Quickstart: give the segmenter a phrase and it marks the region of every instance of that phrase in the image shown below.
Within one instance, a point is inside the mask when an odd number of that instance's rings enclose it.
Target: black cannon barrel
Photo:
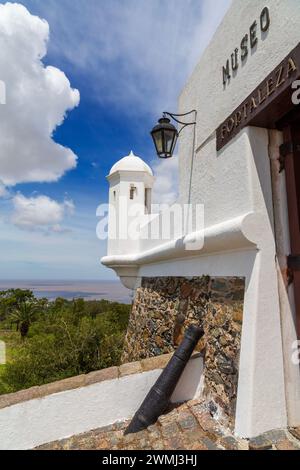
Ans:
[[[136,433],[155,423],[160,415],[165,411],[170,401],[170,399],[183,372],[198,342],[204,334],[204,330],[196,325],[191,325],[186,331],[182,342],[176,351],[168,364],[146,397],[140,408],[136,413],[127,429],[126,428],[125,434]]]

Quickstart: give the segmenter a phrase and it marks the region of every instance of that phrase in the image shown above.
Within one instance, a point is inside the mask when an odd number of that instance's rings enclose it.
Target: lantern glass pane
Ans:
[[[175,137],[175,132],[171,130],[165,130],[164,134],[165,140],[165,149],[166,153],[171,153],[173,149],[174,146],[173,145]]]
[[[153,134],[153,137],[155,144],[157,152],[158,153],[162,153],[163,151],[163,135],[162,131],[158,131]]]

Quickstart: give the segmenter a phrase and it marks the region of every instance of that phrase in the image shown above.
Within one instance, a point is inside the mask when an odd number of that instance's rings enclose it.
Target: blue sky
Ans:
[[[166,185],[159,185],[158,192],[174,198],[176,191],[176,168],[173,164],[171,173],[156,161],[149,132],[163,110],[176,111],[178,94],[213,34],[229,5],[229,0],[120,0],[24,0],[19,2],[26,7],[30,13],[46,20],[50,29],[50,37],[47,46],[47,54],[42,60],[45,66],[50,65],[59,69],[65,73],[73,89],[78,89],[80,94],[80,104],[69,112],[63,122],[54,132],[53,139],[64,147],[70,148],[77,157],[77,168],[66,170],[53,182],[44,182],[36,177],[23,183],[20,179],[6,185],[6,197],[0,198],[0,279],[115,279],[114,273],[100,265],[100,259],[106,252],[105,243],[96,239],[96,207],[107,200],[108,187],[105,178],[113,164],[132,150],[152,165]],[[35,198],[42,195],[62,204],[64,200],[73,201],[74,209],[65,215],[58,233],[38,224],[29,228],[18,224],[12,215],[14,199],[18,193],[25,198]],[[0,41],[1,37],[1,21],[0,17]]]

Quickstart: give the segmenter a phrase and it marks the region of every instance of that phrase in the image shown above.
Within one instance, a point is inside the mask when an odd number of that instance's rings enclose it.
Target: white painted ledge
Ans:
[[[248,213],[241,216],[207,228],[202,231],[189,234],[183,238],[163,243],[152,249],[136,254],[131,254],[107,256],[101,259],[102,264],[113,269],[120,278],[124,285],[130,289],[134,289],[138,272],[140,266],[159,262],[167,260],[178,259],[185,257],[190,257],[214,253],[245,249],[254,249],[257,245],[257,226],[261,231],[262,225],[262,218],[260,214]]]

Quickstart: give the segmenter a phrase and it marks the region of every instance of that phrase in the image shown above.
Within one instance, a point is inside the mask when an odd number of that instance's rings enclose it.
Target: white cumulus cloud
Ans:
[[[155,160],[152,165],[155,177],[155,182],[153,188],[153,195],[152,200],[153,204],[171,204],[175,203],[178,197],[178,156],[172,158],[164,160]]]
[[[13,224],[22,229],[29,230],[41,229],[45,231],[60,232],[64,231],[61,225],[64,218],[67,214],[73,213],[75,208],[73,202],[70,200],[65,200],[64,202],[60,203],[46,196],[26,197],[19,193],[12,200],[14,208],[14,211],[11,219]]]
[[[8,196],[8,192],[6,188],[5,189],[5,185],[0,181],[0,198]]]
[[[230,4],[230,0],[83,0],[42,0],[33,2],[40,15],[46,16],[52,26],[53,34],[50,47],[51,53],[72,65],[82,73],[89,69],[89,74],[85,77],[86,85],[94,100],[114,105],[123,113],[150,113],[156,114],[166,109],[175,111],[177,107],[177,97],[188,76],[192,71]]]
[[[6,93],[6,104],[0,106],[0,179],[5,186],[11,186],[26,182],[46,182],[57,181],[66,171],[76,167],[77,156],[69,149],[55,143],[52,137],[54,131],[64,120],[67,111],[71,110],[79,104],[79,90],[72,89],[69,81],[64,73],[55,67],[43,65],[42,59],[46,54],[49,35],[49,27],[47,22],[36,16],[31,15],[25,7],[19,4],[7,3],[0,5],[0,80],[5,83]]]

